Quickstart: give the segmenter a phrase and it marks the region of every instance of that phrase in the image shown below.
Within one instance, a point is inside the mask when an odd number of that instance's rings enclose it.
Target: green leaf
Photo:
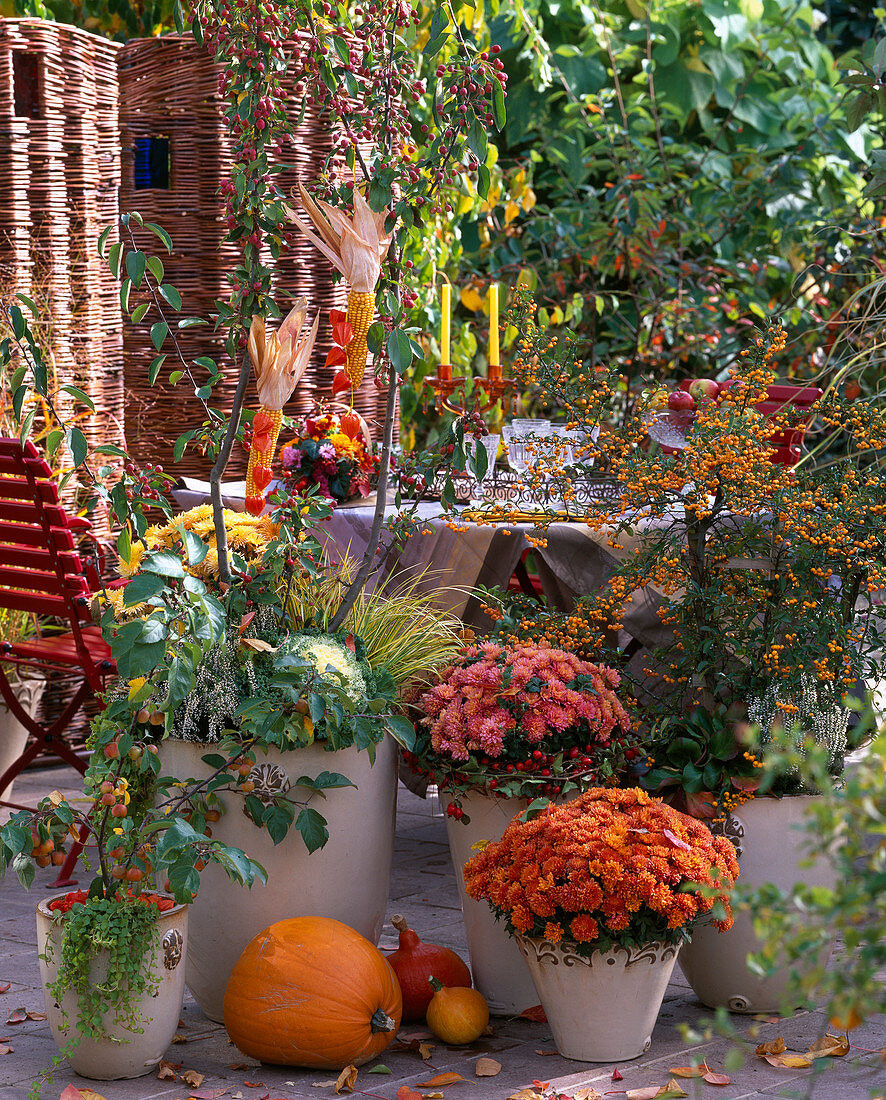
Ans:
[[[105,246],[109,236],[113,229],[113,225],[108,225],[101,233],[98,239],[97,248],[97,253],[100,258],[105,259]]]
[[[144,253],[140,250],[129,250],[126,255],[126,270],[135,288],[139,289],[145,274],[147,259]]]
[[[121,307],[124,313],[129,313],[129,298],[131,287],[131,280],[126,276],[121,283],[120,294],[120,299]]]
[[[141,564],[141,570],[163,576],[179,579],[184,577],[184,567],[179,557],[173,551],[158,551],[145,554]]]
[[[185,24],[182,6],[179,0],[175,0],[173,11],[173,19],[176,31],[181,35],[185,33]]]
[[[392,1071],[385,1065],[380,1063],[367,1070],[367,1074],[391,1075]]]
[[[180,329],[188,329],[195,326],[208,325],[207,321],[201,318],[193,317],[189,317],[181,320],[177,322],[177,327]]]
[[[188,564],[191,566],[199,565],[206,557],[209,550],[209,546],[193,532],[183,528],[179,528],[182,536],[188,560]]]
[[[393,367],[397,374],[403,376],[412,364],[413,356],[411,343],[406,333],[399,329],[394,329],[388,336],[386,344],[387,352]]]
[[[169,381],[171,385],[175,385],[184,375],[184,371],[172,371],[169,376]],[[190,434],[192,436],[197,433],[194,432]]]
[[[65,430],[56,428],[48,433],[45,444],[47,456],[50,457],[55,454],[65,436]]]
[[[267,830],[274,844],[279,844],[286,836],[293,822],[295,814],[295,807],[287,801],[283,801],[278,804],[273,804],[266,807],[262,815],[262,824]]]
[[[160,370],[166,358],[166,354],[161,354],[154,358],[149,366],[148,375],[149,384],[153,385],[157,378]]]
[[[350,63],[350,52],[346,41],[338,35],[332,35],[331,39],[333,47],[340,60],[346,65]]]
[[[172,710],[178,704],[182,702],[193,689],[195,682],[195,677],[191,668],[181,659],[174,659],[170,662],[167,689],[167,695],[164,701],[164,709]]]
[[[299,813],[294,825],[301,834],[308,851],[312,853],[324,847],[329,837],[326,821],[317,811],[309,807],[303,807]]]
[[[75,466],[79,466],[86,460],[88,453],[88,447],[86,439],[83,433],[79,428],[74,427],[67,430],[66,435],[66,439],[68,447],[72,456],[72,460]]]
[[[181,295],[175,287],[169,284],[164,284],[159,287],[159,292],[163,298],[167,301],[172,308],[178,311],[182,309],[182,300]]]
[[[158,256],[150,256],[147,261],[147,265],[148,269],[154,277],[158,284],[162,284],[165,273],[164,265]]]
[[[341,773],[324,771],[313,778],[309,776],[302,776],[297,780],[296,785],[319,791],[320,790],[348,787],[356,787],[356,784]]]
[[[150,302],[143,302],[136,307],[132,312],[131,317],[132,323],[136,324],[140,323],[143,318],[150,308],[151,304]]]
[[[133,606],[158,596],[165,589],[165,583],[161,575],[149,573],[140,573],[131,579],[123,589],[123,602],[126,607]]]
[[[151,340],[156,350],[159,351],[168,333],[169,329],[168,323],[164,321],[160,321],[151,326],[150,333]]]
[[[173,249],[173,245],[171,237],[165,229],[155,223],[149,222],[145,222],[145,228],[149,230],[159,238],[166,248],[167,252],[171,254]]]
[[[38,310],[33,300],[23,293],[16,293],[15,298],[24,304],[29,310],[34,318],[38,320]]]
[[[486,164],[482,163],[478,166],[477,181],[477,188],[479,196],[485,200],[488,196],[491,180],[490,172]]]
[[[59,389],[68,393],[78,401],[87,407],[93,414],[96,410],[92,399],[81,389],[71,384],[64,384]]]
[[[501,84],[497,79],[492,79],[492,111],[494,123],[498,131],[502,131],[505,125],[507,117],[505,103],[504,91]]]
[[[119,278],[120,274],[120,267],[123,245],[119,241],[111,246],[108,255],[108,266],[111,273],[115,278]]]
[[[387,715],[384,720],[388,730],[396,742],[407,751],[412,751],[415,744],[416,733],[413,723],[403,715]]]
[[[176,440],[174,444],[173,455],[174,462],[179,462],[184,452],[187,445],[196,434],[196,429],[192,429],[181,434]],[[180,377],[182,372],[178,372]]]
[[[385,330],[383,322],[377,321],[370,326],[367,335],[367,344],[369,353],[375,357],[379,354],[384,344],[385,336]]]

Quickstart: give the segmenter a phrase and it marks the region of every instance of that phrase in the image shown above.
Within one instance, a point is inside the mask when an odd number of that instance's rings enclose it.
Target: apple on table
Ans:
[[[719,383],[712,379],[708,378],[696,378],[690,384],[688,390],[689,395],[693,397],[696,402],[707,401],[716,401],[720,395],[721,389]]]
[[[690,412],[695,410],[696,406],[696,402],[694,396],[690,393],[683,390],[676,390],[669,394],[667,403],[669,411],[678,412]]]

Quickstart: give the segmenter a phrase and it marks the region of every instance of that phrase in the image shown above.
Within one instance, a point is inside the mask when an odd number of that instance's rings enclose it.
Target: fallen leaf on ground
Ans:
[[[337,1082],[331,1078],[330,1080],[314,1082],[311,1083],[311,1087],[320,1088],[333,1088]]]
[[[4,994],[9,990],[11,986],[11,981],[4,984],[0,984],[0,994]]]
[[[541,1100],[542,1094],[537,1090],[533,1088],[524,1088],[515,1093],[510,1095],[506,1100]]]
[[[13,1053],[13,1048],[9,1045],[4,1044],[0,1044],[0,1056],[6,1055],[12,1053]]]
[[[611,1078],[612,1081],[618,1081],[623,1080],[623,1076],[616,1067],[613,1071]]]
[[[423,1100],[421,1094],[417,1092],[407,1085],[404,1085],[399,1087],[396,1096],[396,1100]]]
[[[670,1067],[668,1071],[672,1076],[682,1078],[695,1078],[702,1077],[706,1068],[702,1065],[697,1066]]]
[[[405,1043],[409,1043],[414,1040],[424,1040],[434,1038],[433,1033],[426,1029],[402,1029],[396,1034],[396,1039]]]
[[[475,1074],[479,1077],[488,1077],[497,1075],[502,1070],[502,1065],[494,1059],[487,1057],[481,1057],[477,1062],[475,1066]]]
[[[26,1013],[27,1019],[34,1021],[45,1021],[47,1017],[46,1013],[41,1012],[37,1012],[27,1011]]]
[[[194,1070],[185,1070],[179,1075],[179,1079],[185,1084],[191,1088],[199,1088],[206,1076]]]
[[[255,1082],[244,1080],[244,1086],[250,1088],[260,1088],[264,1087],[263,1082]],[[255,1067],[249,1067],[252,1068],[257,1068]]]
[[[780,1022],[781,1018],[780,1016],[769,1016],[762,1014],[758,1014],[751,1017],[755,1022],[775,1023]]]
[[[812,1059],[807,1056],[790,1052],[764,1055],[763,1058],[771,1065],[778,1068],[808,1068],[812,1063]]]
[[[850,1051],[848,1036],[836,1036],[828,1034],[826,1036],[813,1043],[806,1054],[815,1058],[824,1057],[843,1057]]]
[[[84,1100],[107,1100],[102,1094],[99,1094],[90,1088],[80,1089],[80,1097]]]
[[[599,1091],[592,1087],[580,1089],[573,1093],[572,1094],[572,1100],[602,1100],[603,1096]]]
[[[88,1088],[82,1090],[72,1085],[68,1085],[60,1095],[59,1100],[105,1100],[105,1097]]]
[[[231,1094],[231,1100],[243,1100],[243,1093],[239,1091]]]
[[[352,1065],[347,1065],[341,1072],[334,1085],[334,1091],[336,1095],[346,1092],[352,1092],[358,1076],[358,1070],[356,1066]]]
[[[378,1064],[367,1071],[368,1074],[376,1074],[391,1075],[392,1071],[384,1064]]]
[[[27,1011],[23,1008],[18,1008],[9,1013],[7,1024],[15,1024],[23,1022],[27,1019]]]
[[[528,1008],[519,1014],[519,1018],[526,1019],[533,1022],[542,1023],[547,1023],[547,1017],[541,1004]]]
[[[687,1097],[686,1093],[675,1079],[671,1079],[666,1086],[650,1086],[626,1091],[626,1100],[668,1100]]]
[[[258,1067],[252,1064],[243,1062],[231,1064],[228,1067],[232,1070],[242,1070],[258,1068]]]
[[[227,1087],[223,1088],[219,1088],[193,1091],[189,1091],[189,1100],[217,1100],[218,1097],[225,1095],[228,1091]]]
[[[393,1051],[411,1051],[419,1054],[421,1060],[425,1061],[429,1060],[434,1049],[434,1044],[423,1040],[417,1037],[402,1039],[398,1038],[395,1042],[389,1049]]]
[[[703,1080],[707,1083],[713,1086],[724,1086],[730,1084],[730,1077],[726,1074],[713,1071],[709,1069],[703,1076]]]
[[[182,1063],[172,1063],[166,1060],[161,1060],[158,1066],[158,1079],[165,1080],[177,1080],[177,1070],[181,1067]]]
[[[462,1075],[456,1072],[448,1072],[439,1074],[432,1078],[426,1081],[416,1083],[415,1088],[435,1088],[444,1087],[466,1079]]]
[[[536,1055],[544,1057],[557,1055],[559,1052],[556,1050],[548,1050],[536,1049],[534,1052]]]
[[[775,1039],[756,1046],[755,1052],[757,1055],[764,1056],[770,1054],[780,1054],[786,1050],[786,1045],[783,1038],[780,1036]]]

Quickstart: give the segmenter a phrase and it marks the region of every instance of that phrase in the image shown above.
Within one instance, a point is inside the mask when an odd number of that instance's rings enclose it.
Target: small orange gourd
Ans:
[[[489,1009],[485,998],[476,989],[461,987],[446,987],[433,976],[429,981],[435,991],[428,1007],[426,1017],[428,1026],[436,1037],[447,1044],[460,1045],[473,1042],[483,1034],[489,1022]]]
[[[401,1020],[402,1000],[396,975],[377,948],[353,929],[331,918],[305,917],[276,922],[250,941],[234,968],[224,996],[224,1022],[231,1039],[243,1053],[272,1064],[340,1070],[350,1064],[358,1066],[379,1055],[393,1039]]]
[[[433,996],[434,990],[430,983],[431,976],[436,976],[444,986],[472,986],[471,972],[461,958],[454,952],[442,946],[422,942],[418,935],[409,928],[404,917],[398,914],[392,917],[392,924],[399,932],[399,949],[388,955],[387,959],[397,975],[403,997],[403,1022],[410,1022],[424,1019],[427,1008]]]

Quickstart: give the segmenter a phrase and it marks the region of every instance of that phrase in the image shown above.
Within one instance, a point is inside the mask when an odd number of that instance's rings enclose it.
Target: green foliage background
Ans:
[[[483,199],[465,179],[451,199],[453,213],[412,231],[406,251],[419,297],[414,319],[425,355],[402,390],[404,444],[439,438],[435,415],[427,415],[422,379],[437,368],[441,270],[463,291],[453,326],[452,360],[456,371],[483,372],[488,326],[484,301],[490,279],[529,286],[542,308],[542,320],[571,326],[585,342],[586,361],[619,367],[634,388],[654,379],[723,374],[754,324],[775,312],[786,317],[794,342],[786,373],[814,378],[837,335],[846,298],[872,277],[874,255],[882,248],[883,219],[864,193],[866,167],[879,144],[872,118],[853,118],[841,72],[850,54],[872,53],[876,19],[867,5],[827,0],[818,8],[802,0],[598,0],[481,0],[453,5],[464,34],[500,45],[509,79],[507,126],[486,155],[492,185]],[[54,17],[118,39],[162,33],[172,26],[174,0],[0,0],[0,8]],[[436,5],[427,0],[416,43],[421,47]],[[417,129],[432,108],[421,100],[413,108]]]

